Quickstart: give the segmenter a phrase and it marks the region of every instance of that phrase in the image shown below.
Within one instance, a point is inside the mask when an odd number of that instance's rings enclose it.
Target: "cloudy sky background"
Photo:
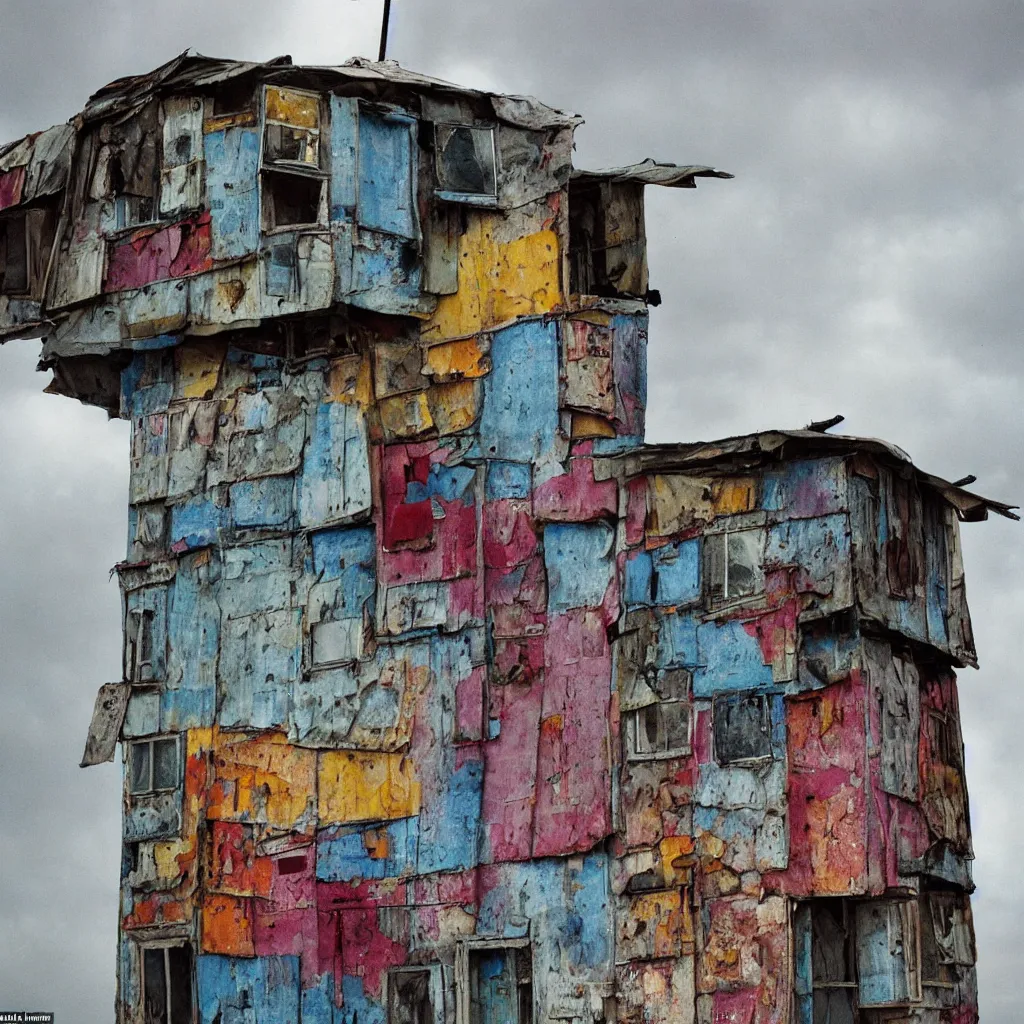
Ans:
[[[1009,501],[1024,499],[1021,330],[1024,256],[1024,6],[1017,0],[939,0],[911,5],[854,0],[841,6],[807,2],[528,0],[451,5],[434,0],[395,0],[390,55],[408,67],[482,88],[528,93],[587,117],[577,136],[577,166],[598,167],[652,158],[714,165],[737,174],[734,181],[704,181],[696,192],[648,189],[651,280],[665,300],[651,318],[649,438],[656,441],[718,437],[846,414],[845,432],[885,437],[909,451],[921,467],[954,479],[973,471],[980,492]],[[107,570],[124,555],[129,428],[98,411],[40,393],[48,378],[34,372],[38,344],[18,341],[0,352],[0,1009],[54,1009],[64,1022],[107,1024],[112,1018],[119,838],[120,767],[77,768],[96,687],[119,676],[119,598]],[[289,52],[297,63],[336,63],[353,54],[376,55],[379,0],[203,2],[0,0],[0,141],[73,116],[93,90],[119,76],[147,71],[189,46],[212,55],[258,60]],[[1024,897],[1019,857],[1024,829],[1016,809],[1024,773],[1023,706],[1014,653],[1024,618],[1024,527],[1000,520],[963,528],[968,582],[982,669],[960,674],[975,843],[981,1012],[984,1024],[1016,1024]]]

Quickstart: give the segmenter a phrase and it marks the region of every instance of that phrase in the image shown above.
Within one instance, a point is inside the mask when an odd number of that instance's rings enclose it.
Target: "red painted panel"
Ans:
[[[210,214],[204,213],[165,227],[147,227],[132,233],[129,238],[110,244],[104,290],[110,292],[140,287],[153,282],[198,274],[212,269]]]

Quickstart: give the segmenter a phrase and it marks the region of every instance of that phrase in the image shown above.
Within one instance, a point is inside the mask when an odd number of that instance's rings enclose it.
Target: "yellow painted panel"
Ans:
[[[659,845],[664,881],[667,887],[682,884],[690,877],[690,871],[689,865],[694,855],[695,847],[693,838],[689,836],[677,836],[664,838]]]
[[[279,121],[295,127],[318,129],[320,104],[318,95],[295,90],[268,86],[266,90],[266,118],[271,121]]]
[[[155,842],[153,848],[157,877],[162,880],[171,881],[176,879],[183,873],[183,868],[178,857],[183,857],[187,860],[192,860],[193,845],[191,841],[179,839],[175,840]]]
[[[442,378],[478,378],[486,375],[490,368],[489,361],[477,337],[430,346],[426,351],[423,369],[423,373]]]
[[[177,385],[183,398],[205,399],[212,396],[217,386],[224,355],[224,347],[217,343],[190,343],[175,349],[175,359],[177,366]]]
[[[432,386],[427,393],[428,403],[432,419],[439,435],[443,436],[467,429],[475,422],[479,414],[481,395],[480,387],[475,380],[466,380]]]
[[[381,399],[379,405],[380,416],[382,425],[389,436],[398,438],[413,437],[432,428],[434,424],[425,392],[399,395]]]
[[[614,426],[603,417],[587,413],[573,412],[571,420],[571,437],[576,438],[587,438],[598,437],[613,438],[617,436]]]
[[[208,794],[207,816],[212,819],[261,822],[277,828],[307,831],[313,827],[312,815],[316,776],[316,755],[314,751],[289,745],[284,734],[276,733],[253,737],[237,733],[221,733],[216,738],[214,753],[214,782]]]
[[[729,515],[752,511],[756,506],[756,480],[752,478],[731,478],[714,481],[711,488],[714,513],[718,515]]]
[[[389,820],[414,816],[420,812],[421,784],[415,780],[412,763],[405,755],[399,753],[327,751],[321,752],[318,780],[320,825],[336,823]]]
[[[335,359],[330,363],[325,400],[329,402],[340,402],[358,405],[365,409],[372,403],[373,392],[371,368],[368,355],[349,355]]]
[[[492,215],[482,215],[473,219],[467,231],[460,239],[458,280],[459,292],[440,297],[434,315],[423,325],[422,334],[427,339],[461,338],[476,334],[521,316],[549,312],[560,302],[558,239],[554,231],[541,231],[507,243],[494,243],[491,231]]]

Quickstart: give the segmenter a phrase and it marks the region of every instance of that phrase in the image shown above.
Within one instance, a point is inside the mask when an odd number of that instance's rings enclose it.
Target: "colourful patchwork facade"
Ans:
[[[970,833],[954,669],[975,662],[959,544],[959,522],[1010,509],[917,470],[898,448],[814,428],[671,446],[644,444],[648,283],[642,201],[646,184],[688,187],[721,171],[648,162],[600,173],[572,169],[573,118],[524,97],[490,96],[363,60],[330,69],[185,58],[98,92],[75,123],[0,149],[0,336],[42,333],[55,390],[132,421],[128,555],[117,568],[124,597],[124,675],[100,690],[83,764],[109,760],[121,741],[126,765],[117,1016],[121,1024],[668,1024],[969,1024],[976,1021]]]

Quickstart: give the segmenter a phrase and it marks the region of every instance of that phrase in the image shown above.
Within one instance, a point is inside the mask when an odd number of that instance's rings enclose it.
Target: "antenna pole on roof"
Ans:
[[[390,14],[391,4],[391,0],[384,0],[383,15],[380,42],[378,61],[383,62],[386,58]]]

